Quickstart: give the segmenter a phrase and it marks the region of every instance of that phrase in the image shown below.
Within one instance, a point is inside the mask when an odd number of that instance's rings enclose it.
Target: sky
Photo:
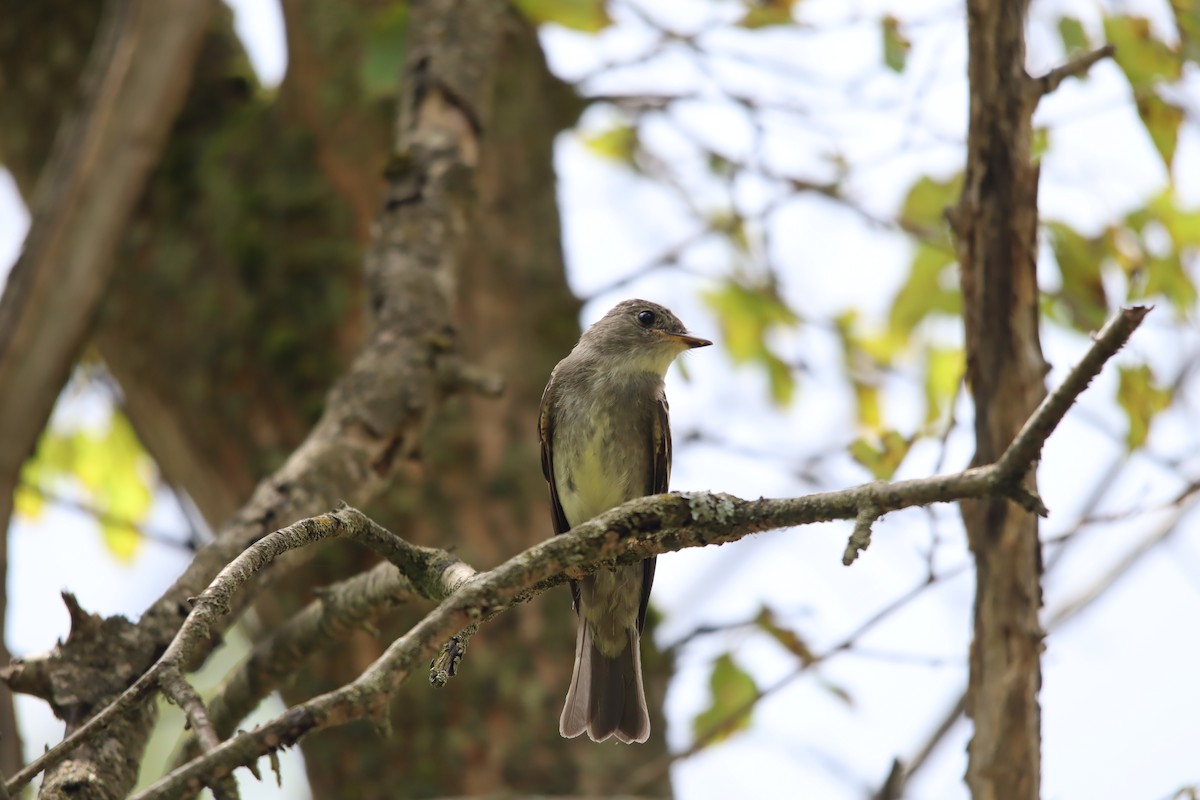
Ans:
[[[849,525],[832,523],[758,535],[732,545],[660,558],[653,601],[665,615],[658,643],[676,643],[700,625],[745,620],[766,604],[820,652],[923,581],[931,563],[943,579],[861,639],[862,648],[794,681],[795,659],[766,638],[739,627],[695,639],[681,650],[667,701],[667,742],[678,751],[691,744],[691,719],[708,703],[711,660],[727,651],[763,686],[789,681],[756,709],[751,729],[674,767],[671,778],[680,799],[730,797],[752,788],[823,798],[862,797],[881,784],[893,757],[909,758],[963,689],[974,579],[954,509],[893,513],[877,524],[872,547],[851,569],[840,566]],[[847,191],[864,209],[881,217],[894,213],[915,176],[946,176],[960,169],[967,98],[961,10],[954,2],[840,2],[808,0],[800,19],[825,34],[755,38],[752,52],[788,63],[775,80],[740,70],[732,60],[706,72],[676,53],[584,82],[593,94],[666,86],[698,96],[674,118],[648,124],[641,134],[660,151],[686,153],[697,138],[733,158],[757,159],[781,172],[821,179],[835,148],[855,164]],[[592,323],[618,300],[637,295],[668,304],[696,334],[719,340],[717,348],[693,353],[667,380],[677,444],[672,489],[713,489],[746,497],[799,495],[817,487],[794,468],[798,456],[843,450],[857,430],[836,339],[817,323],[781,333],[772,343],[804,366],[795,403],[783,410],[769,403],[762,374],[730,363],[701,293],[731,265],[728,250],[707,240],[685,249],[686,272],[643,269],[652,256],[693,235],[696,220],[673,194],[591,153],[580,133],[564,133],[556,160],[570,285],[586,302],[580,323]],[[1200,646],[1187,621],[1200,617],[1200,541],[1194,519],[1100,601],[1048,638],[1042,694],[1045,798],[1166,797],[1177,787],[1200,780],[1194,757],[1200,724],[1200,688],[1194,677]],[[1051,130],[1039,197],[1043,215],[1093,231],[1160,189],[1166,178],[1115,66],[1101,62],[1087,82],[1067,81],[1039,110],[1035,121]],[[137,615],[184,567],[184,550],[151,542],[128,564],[115,563],[89,518],[70,509],[52,508],[36,525],[19,519],[11,531],[9,645],[16,654],[41,653],[67,632],[59,590],[70,589],[92,612]],[[770,253],[781,272],[780,291],[808,320],[828,319],[847,307],[879,319],[903,277],[911,252],[896,234],[868,229],[854,212],[818,198],[785,203],[769,220]],[[1111,402],[1117,384],[1111,368],[1096,381],[1045,449],[1039,484],[1053,515],[1042,525],[1046,538],[1069,530],[1085,493],[1123,453],[1118,443],[1125,423]],[[1098,526],[1063,556],[1046,581],[1046,619],[1120,560],[1157,519],[1145,515],[1134,524]],[[542,37],[552,69],[571,81],[644,51],[652,37],[638,18],[618,13],[618,26],[594,38],[550,27]],[[264,84],[277,84],[287,66],[280,19],[274,0],[236,0],[236,24]],[[1171,328],[1157,310],[1120,359],[1127,365],[1149,360],[1160,375],[1171,375],[1198,345],[1196,329]],[[1062,61],[1052,22],[1060,13],[1076,13],[1097,40],[1101,30],[1095,2],[1035,2],[1029,29],[1029,68],[1039,72]],[[960,722],[910,788],[909,798],[962,798],[968,725]],[[1107,493],[1102,510],[1153,506],[1179,489],[1178,477],[1143,458]],[[1190,418],[1166,416],[1152,429],[1150,450],[1200,471],[1198,431]],[[912,52],[903,76],[880,71],[877,17],[888,9],[911,23]],[[972,455],[967,430],[957,430],[940,450],[919,447],[906,461],[898,478],[963,467]],[[730,86],[815,111],[805,118],[772,115],[761,133],[719,95]],[[75,383],[61,397],[52,425],[93,425],[107,413],[95,389]],[[1200,136],[1194,118],[1180,139],[1176,187],[1185,201],[1200,205]],[[14,260],[27,220],[6,176],[0,176],[0,264]],[[640,6],[659,21],[686,29],[701,25],[697,13],[729,14],[736,4],[657,0]],[[1043,332],[1052,386],[1087,348],[1087,338],[1048,327]],[[61,728],[37,701],[20,700],[29,753],[57,740]],[[285,790],[249,782],[247,797],[303,797],[299,752],[284,754]],[[182,536],[186,519],[175,498],[161,495],[146,527]],[[824,460],[819,486],[847,486],[868,479],[847,457]],[[899,377],[890,388],[887,413],[899,426],[915,414],[914,389]],[[734,190],[737,207],[752,211],[771,202],[771,187],[746,181]],[[700,177],[688,178],[698,207],[717,207],[727,199]],[[582,132],[601,130],[617,117],[611,109],[592,109],[581,122]],[[1138,3],[1161,31],[1170,27],[1165,2]],[[922,335],[958,342],[957,325],[932,326]],[[51,574],[40,567],[66,548],[77,557]],[[748,46],[734,35],[712,41],[731,51]],[[698,433],[733,445],[686,441]]]

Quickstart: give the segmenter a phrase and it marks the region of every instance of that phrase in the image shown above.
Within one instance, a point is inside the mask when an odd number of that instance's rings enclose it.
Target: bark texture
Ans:
[[[292,64],[276,95],[258,91],[225,10],[217,14],[202,43],[193,85],[156,171],[127,228],[92,340],[121,387],[126,412],[167,478],[189,494],[214,529],[238,512],[262,476],[282,465],[321,413],[326,390],[362,343],[366,307],[378,313],[376,285],[363,285],[361,259],[389,172],[392,188],[388,201],[397,214],[423,186],[407,172],[414,154],[393,150],[395,95],[373,96],[359,85],[365,43],[397,3],[374,0],[339,3],[283,0]],[[449,335],[472,362],[504,377],[508,389],[501,399],[453,399],[425,436],[379,453],[384,462],[359,493],[370,497],[381,474],[404,477],[373,510],[380,520],[416,539],[459,550],[484,568],[551,534],[534,433],[537,401],[549,370],[577,339],[577,309],[564,281],[552,164],[553,136],[577,114],[580,101],[547,73],[535,32],[504,3],[427,1],[408,7],[410,92],[422,92],[423,113],[467,120],[460,143],[471,147],[472,170],[445,174],[460,207],[453,330],[426,330],[431,347]],[[314,797],[410,797],[503,790],[608,793],[624,776],[617,766],[663,754],[663,737],[638,750],[593,747],[557,738],[556,722],[572,658],[570,602],[566,592],[513,613],[475,638],[459,677],[440,692],[413,681],[394,708],[392,739],[363,724],[320,734],[303,743]],[[56,126],[80,73],[97,17],[93,4],[0,2],[19,11],[30,36],[0,38],[3,74],[39,77],[0,95],[0,151],[27,196],[45,153],[37,144]],[[180,582],[138,624],[160,645],[185,609],[178,602],[240,544],[311,506],[336,501],[308,482],[318,471],[305,472],[304,483],[265,486],[224,535],[222,547],[200,554],[195,575]],[[337,542],[284,577],[272,574],[274,590],[255,607],[269,626],[310,600],[313,589],[372,563],[351,546]],[[288,700],[303,699],[353,678],[422,607],[378,636],[363,633],[305,666],[283,689]],[[647,651],[647,689],[657,732],[667,672]],[[327,464],[328,486],[346,482],[342,460]],[[79,797],[105,796],[101,786],[79,787]],[[409,230],[386,244],[404,253]]]
[[[6,664],[10,656],[2,643],[7,571],[7,525],[13,511],[13,494],[22,468],[84,343],[114,266],[116,248],[186,95],[212,0],[110,1],[90,53],[77,107],[40,105],[42,113],[61,115],[62,123],[39,138],[26,125],[16,125],[0,145],[0,155],[44,153],[44,164],[21,163],[13,173],[31,197],[32,223],[21,255],[8,277],[0,307],[0,399],[0,656]],[[8,691],[0,695],[0,768],[8,775],[21,765],[20,740]],[[0,85],[20,96],[44,91],[37,69],[26,75],[7,57],[0,59]],[[8,23],[0,47],[9,53],[29,46],[22,23],[30,22],[26,7],[3,14]],[[82,39],[69,48],[66,62],[82,64],[88,41]],[[9,122],[10,106],[0,121]],[[51,150],[39,150],[53,140]]]
[[[1040,94],[1025,71],[1024,19],[1028,1],[970,0],[968,8],[970,107],[966,169],[962,197],[950,216],[956,235],[963,285],[968,379],[975,409],[976,465],[991,463],[1002,453],[1045,394],[1044,379],[1047,368],[1040,349],[1036,274],[1038,169],[1031,159],[1031,115]],[[1042,569],[1037,517],[1011,500],[999,498],[964,502],[961,509],[978,570],[966,711],[974,723],[966,779],[975,800],[1015,800],[1040,796],[1040,658],[1043,634],[1039,619]],[[1031,469],[1024,486],[1036,493],[1035,473]]]

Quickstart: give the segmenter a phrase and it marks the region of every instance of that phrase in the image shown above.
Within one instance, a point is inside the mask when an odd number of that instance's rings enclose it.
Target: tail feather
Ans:
[[[591,637],[587,624],[580,620],[578,627],[574,665],[572,678],[560,720],[560,735],[566,738],[573,738],[581,734],[587,729],[588,717],[588,699],[591,694],[591,660],[583,656],[592,650]]]
[[[628,645],[617,657],[605,657],[593,643],[589,625],[581,620],[577,637],[574,672],[560,721],[560,734],[570,739],[586,731],[592,741],[601,742],[613,736],[624,743],[645,742],[649,736],[650,726],[642,679],[640,659],[640,638],[637,630],[630,627]]]

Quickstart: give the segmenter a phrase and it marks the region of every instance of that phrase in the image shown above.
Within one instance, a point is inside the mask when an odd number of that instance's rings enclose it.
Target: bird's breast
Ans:
[[[628,415],[601,413],[586,419],[574,419],[557,431],[555,439],[555,478],[559,499],[569,523],[575,526],[644,493],[644,485],[649,456],[648,432]]]
[[[605,448],[611,448],[612,442],[601,435],[595,435],[581,445],[575,458],[568,459],[558,484],[560,500],[568,520],[573,527],[636,496],[631,487],[631,465],[612,458]]]

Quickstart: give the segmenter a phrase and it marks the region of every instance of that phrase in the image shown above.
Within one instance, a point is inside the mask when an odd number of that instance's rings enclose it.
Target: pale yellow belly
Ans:
[[[603,452],[600,446],[600,436],[595,436],[571,464],[556,464],[556,484],[561,505],[568,521],[574,527],[641,494],[635,490],[634,475],[636,471],[630,463],[624,463]]]

